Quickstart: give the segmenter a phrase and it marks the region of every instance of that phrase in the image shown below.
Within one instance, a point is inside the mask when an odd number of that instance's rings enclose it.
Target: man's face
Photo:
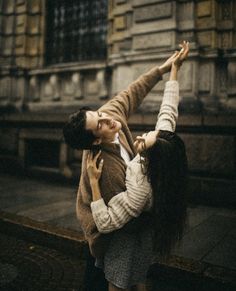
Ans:
[[[92,130],[93,134],[97,137],[99,142],[113,142],[116,134],[121,128],[122,127],[120,122],[113,119],[112,117],[105,113],[97,111],[87,111],[86,114],[86,129]]]

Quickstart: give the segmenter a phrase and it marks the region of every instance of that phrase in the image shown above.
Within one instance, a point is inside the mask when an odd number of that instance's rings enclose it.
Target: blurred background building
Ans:
[[[236,1],[206,0],[202,1],[188,0],[170,1],[166,0],[5,0],[0,0],[0,167],[2,171],[79,180],[81,152],[72,150],[63,142],[62,127],[69,114],[82,106],[88,105],[96,109],[150,68],[161,63],[178,47],[178,43],[184,40],[190,41],[191,52],[180,73],[181,104],[177,131],[185,141],[188,155],[191,179],[191,201],[204,201],[213,204],[231,204],[235,202],[236,192],[235,172],[236,164],[235,128],[236,122]],[[163,92],[164,82],[160,82],[150,93],[140,109],[129,121],[134,135],[153,128]]]

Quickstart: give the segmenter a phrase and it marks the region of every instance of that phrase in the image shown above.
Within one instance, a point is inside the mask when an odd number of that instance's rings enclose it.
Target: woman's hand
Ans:
[[[159,68],[160,71],[162,75],[170,71],[171,69],[172,64],[178,53],[177,51],[171,55]]]
[[[178,52],[173,61],[172,66],[176,67],[176,68],[178,71],[181,66],[183,62],[187,57],[189,52],[189,42],[183,41],[183,43],[179,45],[181,48],[182,49]]]
[[[184,42],[180,45],[181,49],[177,54],[174,59],[172,63],[170,75],[169,80],[177,80],[177,74],[183,62],[187,57],[189,52],[189,42],[183,41]]]
[[[87,158],[87,171],[90,182],[90,184],[96,182],[98,182],[101,176],[103,165],[103,159],[100,161],[98,167],[97,166],[97,161],[101,153],[101,151],[99,151],[93,158],[93,153],[90,151]]]

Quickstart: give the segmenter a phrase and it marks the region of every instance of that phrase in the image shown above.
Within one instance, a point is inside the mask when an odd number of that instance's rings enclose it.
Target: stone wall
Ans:
[[[211,197],[210,202],[217,201],[219,205],[225,201],[219,193],[225,193],[224,199],[236,202],[235,195],[235,182],[231,181],[235,178],[235,158],[236,96],[235,92],[236,68],[236,46],[235,37],[236,5],[235,1],[216,1],[212,0],[198,1],[181,1],[135,0],[133,1],[112,1],[109,14],[110,30],[108,41],[110,56],[110,64],[113,68],[113,81],[112,85],[113,93],[117,92],[144,71],[155,64],[159,64],[175,49],[181,40],[186,39],[190,41],[191,49],[190,56],[184,65],[179,77],[180,85],[180,94],[182,98],[180,105],[180,117],[178,123],[177,130],[185,141],[189,160],[189,165],[192,177],[192,186],[193,200],[198,201],[199,197],[203,200],[204,196]],[[147,129],[149,125],[156,121],[152,116],[149,124],[146,114],[156,111],[159,106],[164,86],[164,81],[153,89],[142,105],[142,112],[145,116],[141,122],[139,117],[132,119],[134,130],[140,127],[140,132]],[[215,192],[216,196],[209,194]],[[218,187],[213,187],[214,183]]]
[[[154,63],[160,63],[175,49],[181,40],[186,39],[191,42],[191,54],[180,77],[180,81],[182,89],[182,96],[198,108],[199,102],[207,112],[219,112],[219,110],[232,111],[236,109],[235,75],[236,66],[235,59],[236,40],[235,21],[235,13],[236,5],[235,1],[217,1],[213,0],[203,1],[174,1],[137,0],[133,1],[112,1],[109,14],[110,28],[108,39],[110,58],[110,64],[114,66],[113,90],[116,91],[122,88],[123,80],[131,80],[146,68]],[[123,78],[117,78],[120,74]]]
[[[178,43],[184,39],[190,41],[191,52],[179,75],[181,100],[180,113],[177,130],[186,143],[192,180],[193,200],[200,195],[210,197],[209,202],[213,202],[213,194],[217,189],[226,195],[218,200],[223,203],[226,196],[228,201],[235,200],[235,163],[236,91],[236,31],[235,27],[236,17],[236,1],[204,0],[200,1],[188,0],[171,1],[167,0],[109,0],[107,49],[108,57],[103,61],[85,62],[58,64],[49,66],[45,64],[45,54],[46,8],[45,0],[0,0],[0,150],[1,168],[21,169],[31,173],[48,173],[70,178],[79,176],[81,153],[68,148],[63,141],[61,129],[69,113],[84,105],[88,105],[95,109],[101,106],[107,99],[126,87],[141,74],[150,68],[161,63],[178,47]],[[169,76],[165,76],[163,81],[158,84],[147,97],[138,112],[129,121],[134,134],[151,129],[154,124],[163,93],[164,83]],[[42,145],[41,158],[49,159],[49,163],[28,163],[32,151],[36,150],[35,141]],[[57,167],[43,151],[47,145],[51,150],[54,146],[58,156]]]

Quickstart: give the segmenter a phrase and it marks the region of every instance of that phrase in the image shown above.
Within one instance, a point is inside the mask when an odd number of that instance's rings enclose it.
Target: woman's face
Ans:
[[[137,136],[135,141],[134,144],[134,145],[136,149],[139,153],[152,146],[153,146],[156,141],[158,131],[150,131],[147,133],[145,133],[141,136]]]

